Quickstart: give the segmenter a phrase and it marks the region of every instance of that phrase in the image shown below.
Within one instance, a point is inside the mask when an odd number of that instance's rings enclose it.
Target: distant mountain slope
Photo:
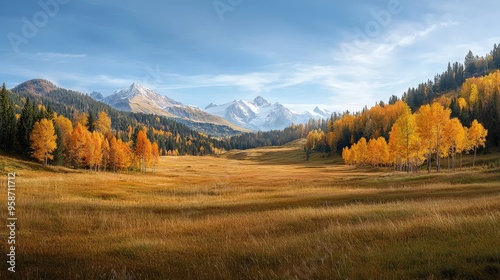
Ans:
[[[128,88],[117,91],[113,94],[101,100],[103,103],[107,104],[116,109],[121,111],[141,113],[160,115],[170,117],[176,117],[166,111],[162,108],[176,104],[176,102],[168,98],[158,94],[137,84],[133,84]]]
[[[10,90],[17,93],[22,92],[39,95],[44,94],[55,90],[59,88],[51,82],[46,80],[38,79],[34,79],[29,81],[28,81],[18,85],[19,86],[17,86]]]
[[[104,99],[103,95],[99,92],[95,92],[95,91],[91,93],[90,96],[91,97],[96,100],[98,101],[102,101],[102,99]]]
[[[237,126],[221,117],[212,115],[196,107],[185,105],[166,96],[161,95],[154,91],[134,83],[130,87],[117,91],[101,101],[121,111],[160,115],[181,120],[184,122],[191,123],[209,124],[219,126],[227,126],[235,130],[244,132],[248,130]]]
[[[40,79],[34,79],[25,82],[11,89],[12,92],[16,94],[15,100],[19,109],[22,105],[21,98],[30,98],[39,104],[43,104],[59,114],[72,118],[76,111],[88,113],[90,111],[96,113],[103,110],[109,114],[112,120],[113,128],[121,130],[126,130],[129,125],[133,127],[139,124],[155,127],[155,122],[148,119],[155,119],[151,117],[145,117],[143,113],[124,112],[116,109],[104,103],[96,101],[88,95],[76,91],[60,88],[48,81]],[[211,124],[205,124],[188,120],[181,120],[178,118],[170,118],[172,122],[177,121],[194,130],[205,134],[219,137],[236,135],[242,132],[228,126]],[[166,122],[170,128],[176,126],[172,123]]]
[[[205,108],[208,113],[222,117],[234,124],[243,127],[253,130],[258,131],[281,130],[289,126],[293,123],[305,123],[312,118],[326,118],[330,117],[331,113],[323,111],[316,107],[315,111],[299,113],[294,112],[279,103],[272,104],[259,95],[253,101],[241,100],[235,100],[232,102],[221,105],[216,105],[212,103]]]

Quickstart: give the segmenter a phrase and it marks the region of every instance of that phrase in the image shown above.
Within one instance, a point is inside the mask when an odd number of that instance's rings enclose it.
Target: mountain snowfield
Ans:
[[[172,114],[168,113],[168,108],[174,106],[181,106],[182,104],[162,95],[158,94],[155,92],[140,85],[134,83],[129,87],[117,91],[113,94],[101,100],[103,102],[121,111],[129,111],[141,113],[148,113],[166,116],[169,117],[176,117]]]
[[[332,113],[322,110],[317,107],[312,111],[302,112],[295,112],[278,103],[271,104],[261,96],[257,96],[253,101],[241,100],[235,100],[232,102],[221,105],[216,105],[212,103],[205,108],[208,113],[222,117],[236,125],[256,131],[280,130],[289,126],[293,123],[297,124],[301,123],[305,123],[311,119],[329,118]]]

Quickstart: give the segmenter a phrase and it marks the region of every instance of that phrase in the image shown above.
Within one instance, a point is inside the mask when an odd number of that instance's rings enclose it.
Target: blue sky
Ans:
[[[251,99],[260,95],[272,102],[280,102],[298,110],[311,109],[317,105],[334,111],[357,110],[381,100],[386,101],[393,94],[400,96],[409,87],[424,81],[445,70],[448,61],[462,61],[469,49],[482,56],[490,51],[494,43],[500,43],[500,34],[497,23],[500,9],[500,2],[492,0],[474,1],[389,0],[371,1],[283,0],[279,1],[245,0],[134,1],[130,0],[42,0],[38,1],[8,1],[2,5],[0,30],[0,78],[10,88],[28,79],[43,78],[54,82],[59,86],[88,93],[95,91],[108,95],[135,82],[142,84],[183,103],[203,107],[212,102],[223,103],[238,99]]]

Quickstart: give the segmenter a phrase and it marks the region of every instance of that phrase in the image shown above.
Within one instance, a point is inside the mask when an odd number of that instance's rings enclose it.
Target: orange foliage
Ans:
[[[36,122],[30,135],[31,144],[32,152],[33,157],[47,165],[48,159],[53,159],[53,155],[51,154],[57,147],[56,142],[57,138],[54,127],[53,122],[44,118],[37,122]]]

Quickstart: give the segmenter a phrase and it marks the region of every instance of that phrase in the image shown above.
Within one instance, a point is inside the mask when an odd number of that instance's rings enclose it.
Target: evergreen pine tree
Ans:
[[[7,91],[5,83],[4,83],[0,92],[0,149],[11,152],[16,146],[16,121],[13,104],[9,96],[9,92]]]
[[[37,114],[36,107],[33,102],[28,98],[22,110],[17,129],[18,141],[18,150],[22,155],[26,156],[30,155],[30,135],[34,125],[36,121],[36,116]]]
[[[59,128],[55,125],[54,124],[55,134],[57,136],[56,143],[57,147],[56,148],[52,153],[53,157],[53,164],[57,166],[61,166],[64,165],[64,159],[63,148],[64,146],[63,139],[61,136],[61,132]]]
[[[93,112],[91,111],[89,111],[88,114],[87,124],[87,128],[89,132],[93,132],[95,129],[95,124],[96,118]]]

